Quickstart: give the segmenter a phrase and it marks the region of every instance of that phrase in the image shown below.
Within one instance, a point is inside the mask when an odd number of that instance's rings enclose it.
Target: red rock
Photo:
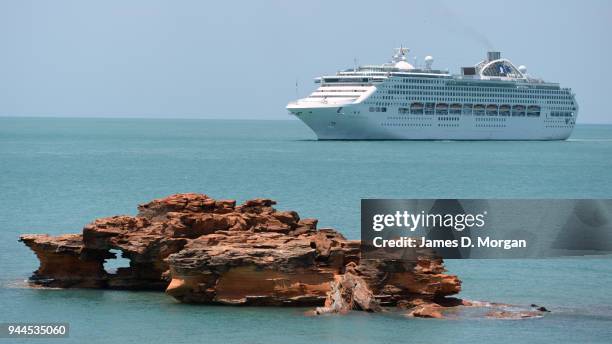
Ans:
[[[428,318],[434,318],[438,319],[443,317],[442,310],[445,308],[435,303],[425,303],[415,307],[412,311],[406,315],[413,317]]]
[[[380,312],[382,308],[366,282],[362,277],[357,274],[355,269],[356,264],[352,262],[347,265],[347,271],[343,274],[336,275],[334,280],[331,284],[331,287],[325,302],[324,307],[319,307],[315,310],[316,314],[333,313],[345,313],[354,310],[359,310],[371,312]]]
[[[81,235],[77,234],[52,237],[45,235],[23,235],[20,239],[37,254],[41,264],[31,280],[32,284],[46,286],[121,289],[146,289],[163,290],[181,302],[244,305],[326,306],[321,312],[343,312],[351,310],[380,311],[382,307],[419,302],[430,304],[460,291],[461,283],[457,277],[445,274],[442,259],[422,256],[416,261],[384,260],[360,260],[360,241],[348,240],[333,229],[317,229],[317,219],[301,219],[295,211],[277,211],[272,207],[276,202],[269,199],[254,199],[237,206],[233,200],[215,200],[205,195],[192,193],[174,195],[139,205],[137,216],[117,216],[98,219],[85,226]],[[130,259],[130,266],[111,274],[103,270],[104,260],[114,257],[110,249],[120,250],[123,257]],[[436,315],[432,307],[414,313]]]
[[[68,234],[54,237],[46,235],[22,235],[19,239],[35,252],[40,262],[40,266],[34,273],[30,280],[32,284],[48,287],[55,287],[104,288],[106,284],[106,273],[103,266],[104,259],[114,257],[106,250],[91,250],[83,253],[83,244],[82,235],[76,234]]]

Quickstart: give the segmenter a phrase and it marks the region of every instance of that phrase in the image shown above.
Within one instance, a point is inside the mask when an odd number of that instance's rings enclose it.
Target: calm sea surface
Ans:
[[[70,322],[72,334],[68,340],[51,340],[56,343],[193,343],[197,342],[250,343],[410,343],[494,341],[498,343],[527,342],[551,343],[568,342],[610,342],[612,338],[612,265],[610,259],[489,260],[447,261],[447,267],[464,281],[464,298],[522,304],[538,303],[554,311],[544,318],[518,321],[461,318],[457,320],[406,319],[397,315],[352,314],[347,316],[304,317],[304,309],[220,307],[181,305],[161,293],[82,290],[34,290],[23,287],[23,282],[38,265],[35,256],[16,239],[20,233],[75,233],[94,218],[119,214],[136,214],[136,204],[178,192],[201,192],[217,198],[234,198],[240,201],[254,197],[269,197],[278,201],[277,209],[296,209],[302,217],[319,217],[321,227],[334,226],[351,239],[359,236],[359,199],[365,198],[612,198],[612,126],[579,125],[569,141],[559,142],[319,142],[299,121],[264,121],[0,118],[0,322],[35,321]]]

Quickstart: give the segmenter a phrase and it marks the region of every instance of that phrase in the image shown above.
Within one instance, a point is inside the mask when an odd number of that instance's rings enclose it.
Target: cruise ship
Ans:
[[[488,52],[485,59],[473,66],[462,67],[459,74],[451,74],[446,70],[432,69],[433,57],[426,56],[423,66],[417,67],[408,62],[408,48],[398,48],[388,64],[359,66],[314,79],[318,88],[307,97],[287,104],[287,109],[309,127],[320,140],[566,140],[574,128],[578,112],[575,94],[568,88],[563,88],[558,84],[531,77],[524,66],[516,67],[510,60],[501,57],[501,52]]]

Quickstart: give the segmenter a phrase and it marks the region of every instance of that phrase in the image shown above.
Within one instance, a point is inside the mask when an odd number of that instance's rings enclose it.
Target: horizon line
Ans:
[[[298,119],[293,117],[281,118],[256,118],[234,117],[227,118],[225,117],[183,117],[179,116],[171,117],[164,115],[160,116],[138,115],[114,116],[113,115],[103,116],[61,115],[4,115],[0,114],[0,118],[33,118],[31,119],[39,118],[60,119],[64,118],[83,119],[149,119],[153,120],[157,119],[164,120],[170,120],[174,119],[179,120],[217,120],[240,121],[294,121]],[[612,121],[608,122],[583,122],[579,121],[575,124],[585,124],[612,125]]]
[[[128,115],[122,116],[106,115],[108,116],[100,115],[91,116],[75,115],[6,115],[0,114],[0,118],[52,118],[58,119],[62,118],[85,119],[167,119],[190,120],[242,120],[267,121],[271,120],[286,121],[292,121],[297,119],[292,117],[282,118],[258,118],[236,117],[212,117],[178,116],[173,116],[173,117],[165,115],[158,116],[140,115]]]

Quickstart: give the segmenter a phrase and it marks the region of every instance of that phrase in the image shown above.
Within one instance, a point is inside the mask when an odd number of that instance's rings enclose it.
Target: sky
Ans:
[[[153,0],[55,1],[0,0],[0,116],[154,117],[187,118],[289,119],[285,106],[290,101],[308,94],[314,89],[313,78],[358,64],[377,64],[389,61],[394,47],[410,47],[410,57],[422,62],[424,55],[434,56],[434,66],[456,72],[481,60],[489,49],[499,50],[516,64],[527,66],[529,74],[573,88],[580,106],[579,123],[612,123],[610,104],[612,77],[612,1],[585,0],[581,1],[432,1],[321,1],[317,0],[299,1],[157,1]]]

